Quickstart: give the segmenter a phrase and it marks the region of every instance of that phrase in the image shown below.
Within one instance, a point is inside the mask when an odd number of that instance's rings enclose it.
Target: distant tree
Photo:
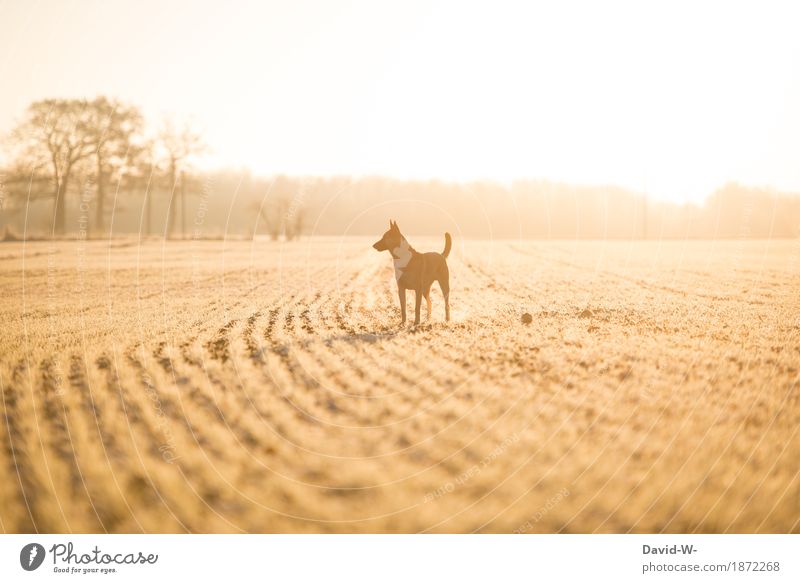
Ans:
[[[147,140],[142,143],[137,150],[137,155],[127,174],[129,188],[143,190],[145,199],[144,218],[146,235],[153,234],[152,225],[153,218],[152,203],[155,192],[160,184],[158,178],[161,172],[155,141]]]
[[[93,100],[79,99],[49,99],[35,102],[29,106],[25,116],[12,133],[15,150],[13,179],[14,193],[29,200],[35,198],[54,198],[54,205],[52,226],[53,233],[60,235],[65,232],[66,206],[71,180],[80,175],[91,176],[95,183],[95,224],[98,229],[103,229],[107,183],[111,180],[120,180],[125,169],[138,154],[136,143],[143,124],[142,116],[136,108],[104,97],[99,97]]]
[[[289,210],[286,216],[285,227],[285,236],[288,242],[289,241],[299,238],[302,234],[305,224],[306,210],[304,206],[298,203],[296,206],[290,206]]]
[[[52,187],[49,177],[40,173],[37,174],[33,168],[17,160],[13,166],[0,170],[0,230],[4,239],[8,237],[10,223],[16,219],[25,208],[26,202],[40,199],[52,197]]]
[[[166,169],[167,186],[169,190],[169,200],[167,226],[167,235],[171,237],[174,233],[174,226],[176,211],[174,204],[176,189],[179,189],[181,201],[181,211],[184,217],[184,228],[185,226],[185,218],[186,174],[191,158],[202,153],[207,149],[200,135],[187,124],[177,129],[168,119],[160,133],[158,142],[163,153],[164,165]]]
[[[66,197],[71,177],[77,165],[91,156],[96,146],[93,134],[89,129],[92,122],[92,112],[88,101],[83,99],[47,99],[35,102],[28,107],[25,117],[17,126],[11,134],[17,148],[17,167],[27,168],[33,177],[40,169],[49,169],[50,194],[54,199],[52,229],[54,234],[63,234],[65,229],[65,219]]]
[[[283,229],[286,240],[291,241],[301,236],[305,226],[307,209],[306,204],[310,188],[310,181],[305,179],[300,180],[291,195],[287,209],[283,217]]]
[[[8,211],[14,211],[22,207],[26,201],[30,201],[48,198],[53,196],[52,181],[49,175],[37,171],[36,167],[29,160],[17,159],[12,165],[2,171],[2,182],[0,186],[3,190],[3,210]]]
[[[95,229],[104,230],[106,187],[110,182],[115,181],[120,184],[127,172],[133,170],[144,151],[141,135],[143,126],[143,117],[136,107],[103,97],[99,97],[88,104],[89,119],[86,130],[93,146],[94,170],[94,177],[96,189],[95,206]]]
[[[288,203],[286,199],[283,198],[279,199],[274,199],[266,205],[262,204],[256,205],[259,211],[259,217],[263,223],[271,239],[274,241],[278,240],[281,234],[281,217],[288,207]]]
[[[262,204],[258,205],[259,217],[263,222],[271,239],[278,240],[282,235],[287,241],[291,241],[300,236],[305,225],[306,213],[305,199],[306,181],[302,180],[294,180],[282,175],[275,178]]]

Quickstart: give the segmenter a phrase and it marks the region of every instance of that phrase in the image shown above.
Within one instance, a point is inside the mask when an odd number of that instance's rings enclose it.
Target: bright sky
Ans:
[[[169,112],[193,118],[213,150],[208,165],[248,166],[258,173],[378,173],[404,178],[489,179],[546,178],[578,183],[613,183],[676,201],[699,200],[728,180],[798,191],[800,182],[800,17],[796,2],[516,2],[412,2],[296,0],[276,2],[0,0],[0,132],[9,130],[31,100],[53,96],[113,95],[139,105],[155,125]]]

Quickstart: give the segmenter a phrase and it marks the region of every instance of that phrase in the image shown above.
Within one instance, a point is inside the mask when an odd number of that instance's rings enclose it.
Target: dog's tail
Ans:
[[[452,246],[452,241],[451,236],[447,231],[445,234],[445,246],[442,255],[445,259],[446,258],[448,257]]]

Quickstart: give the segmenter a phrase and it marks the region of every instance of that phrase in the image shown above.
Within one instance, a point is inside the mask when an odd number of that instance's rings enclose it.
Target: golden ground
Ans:
[[[133,241],[7,244],[0,246],[2,341],[0,364],[3,415],[0,427],[0,528],[6,532],[513,532],[800,532],[800,397],[800,241],[711,242],[456,242],[451,258],[453,322],[444,324],[441,295],[435,290],[433,323],[400,330],[391,262],[362,239],[313,239],[293,244],[234,242],[137,243]],[[410,238],[419,250],[440,250],[443,241]]]

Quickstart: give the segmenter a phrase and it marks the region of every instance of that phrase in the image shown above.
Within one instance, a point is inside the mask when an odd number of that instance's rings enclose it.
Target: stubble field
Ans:
[[[391,262],[365,239],[313,239],[289,244],[255,241],[9,243],[0,246],[2,341],[0,348],[0,530],[10,532],[800,532],[800,245],[797,241],[619,242],[463,241],[456,237],[450,259],[453,320],[445,324],[441,296],[435,287],[432,322],[401,329]],[[419,250],[441,250],[442,240],[408,237]]]

